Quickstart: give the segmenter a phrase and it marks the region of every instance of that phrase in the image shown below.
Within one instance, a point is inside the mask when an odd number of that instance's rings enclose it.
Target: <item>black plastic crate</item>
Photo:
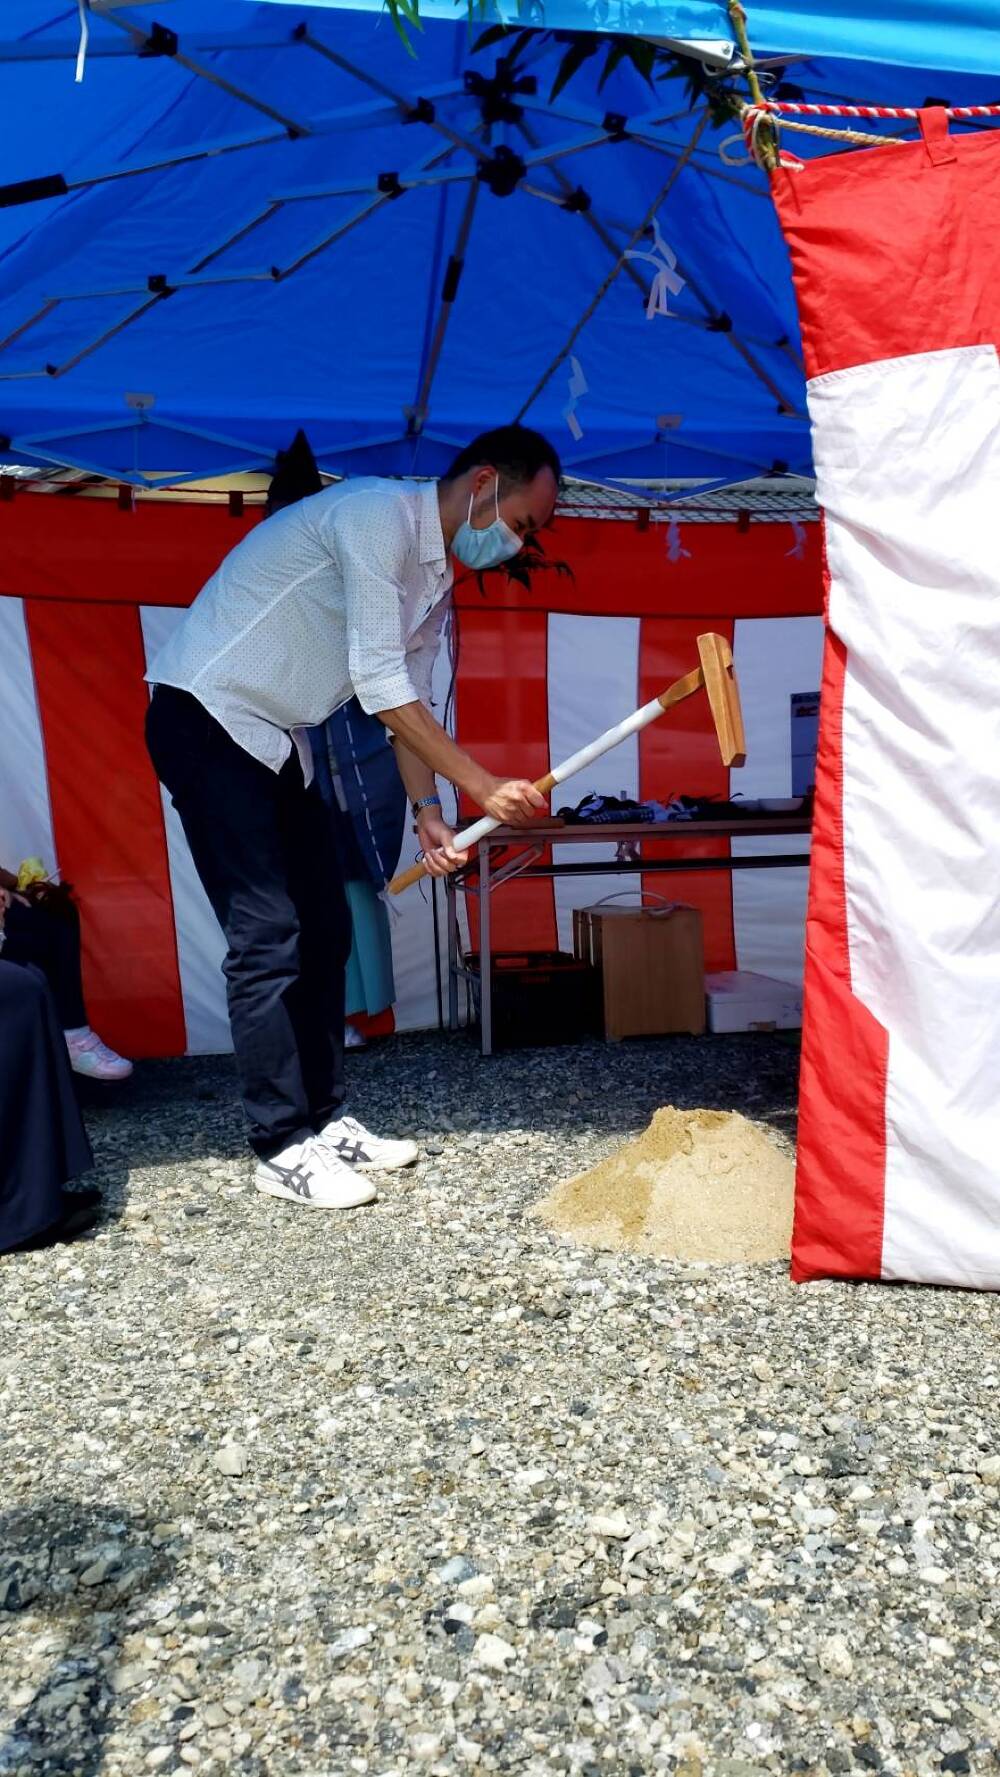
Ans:
[[[602,1027],[601,979],[599,970],[563,952],[494,952],[492,958],[492,1025],[494,1046],[532,1046],[574,1043],[582,1037],[600,1034]],[[474,952],[465,958],[475,1016],[478,1021],[481,1013],[480,955]]]

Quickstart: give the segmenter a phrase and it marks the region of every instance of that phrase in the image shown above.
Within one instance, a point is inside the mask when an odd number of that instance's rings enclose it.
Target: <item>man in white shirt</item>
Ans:
[[[431,673],[451,592],[451,555],[474,569],[493,567],[516,554],[525,536],[547,524],[555,507],[560,469],[557,454],[542,436],[518,425],[486,433],[461,452],[440,483],[364,480],[336,484],[279,512],[249,533],[226,557],[152,664],[147,740],[155,769],[178,811],[198,873],[227,938],[226,976],[231,1027],[260,1191],[313,1207],[349,1207],[375,1198],[366,1168],[391,1170],[414,1162],[415,1144],[378,1138],[343,1113],[344,970],[350,950],[350,919],[332,826],[314,783],[306,728],[321,723],[353,696],[389,728],[429,870],[443,876],[464,861],[442,816],[436,775],[456,784],[479,807],[504,823],[525,824],[544,804],[530,782],[495,778],[456,744],[428,709]]]

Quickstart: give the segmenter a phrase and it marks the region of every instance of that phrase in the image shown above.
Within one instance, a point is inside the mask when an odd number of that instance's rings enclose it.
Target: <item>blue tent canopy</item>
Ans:
[[[758,50],[995,76],[1000,75],[1000,37],[995,9],[988,0],[868,0],[863,6],[846,7],[841,0],[752,0],[750,8],[754,47]],[[737,53],[725,0],[551,0],[512,0],[512,4],[492,4],[487,11],[507,22],[543,24],[549,28],[633,33],[714,47],[730,57]],[[382,12],[385,0],[312,0],[317,7]],[[423,18],[455,19],[455,0],[422,0],[420,11]],[[299,0],[275,0],[276,4],[296,6]]]
[[[383,13],[282,0],[166,0],[91,11],[82,81],[73,80],[79,40],[77,7],[6,0],[0,47],[0,103],[7,122],[0,221],[0,453],[5,461],[70,464],[122,479],[157,483],[265,466],[303,425],[321,466],[332,472],[437,473],[474,432],[518,415],[552,435],[570,472],[587,478],[644,477],[731,481],[774,471],[808,474],[811,461],[791,284],[763,174],[744,163],[737,124],[718,128],[677,78],[650,85],[625,64],[600,87],[597,58],[553,99],[552,85],[567,44],[540,33],[476,50],[466,22],[428,16],[411,55]],[[762,5],[750,17],[756,43],[794,57],[778,74],[807,94],[909,104],[992,100],[985,0],[944,6],[869,0],[860,43],[821,9]],[[643,30],[725,44],[730,34],[724,8],[705,0],[644,8]],[[891,40],[911,63],[920,17],[924,44],[942,45],[936,72],[853,58],[882,55]],[[637,29],[626,0],[600,0],[602,29]]]

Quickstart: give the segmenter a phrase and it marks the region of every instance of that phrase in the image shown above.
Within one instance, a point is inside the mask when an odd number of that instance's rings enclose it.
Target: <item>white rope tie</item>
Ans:
[[[87,50],[89,45],[89,0],[77,0],[80,23],[80,38],[76,63],[75,82],[80,84],[83,80]]]

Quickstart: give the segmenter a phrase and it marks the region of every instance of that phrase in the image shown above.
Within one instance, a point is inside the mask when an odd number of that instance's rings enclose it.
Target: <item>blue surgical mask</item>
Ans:
[[[470,496],[468,517],[457,529],[451,549],[461,563],[474,570],[486,570],[512,558],[522,548],[522,540],[500,516],[499,511],[499,476],[496,483],[496,519],[484,528],[472,527],[471,514],[475,496]]]

